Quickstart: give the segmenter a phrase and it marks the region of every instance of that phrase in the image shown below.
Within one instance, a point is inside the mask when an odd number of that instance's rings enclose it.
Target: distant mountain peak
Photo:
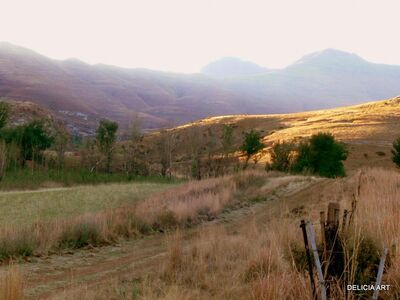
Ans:
[[[316,64],[320,65],[333,64],[349,65],[358,64],[363,64],[368,62],[356,54],[332,48],[328,48],[321,51],[318,51],[304,56],[293,65],[302,64]]]
[[[225,57],[210,63],[201,69],[201,73],[202,73],[211,77],[219,78],[236,77],[253,75],[262,74],[268,72],[268,69],[260,66],[252,62],[243,60],[239,58],[235,57]]]

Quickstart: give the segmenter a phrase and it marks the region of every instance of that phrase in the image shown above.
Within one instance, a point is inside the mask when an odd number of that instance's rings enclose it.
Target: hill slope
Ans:
[[[348,145],[350,154],[345,167],[351,171],[363,166],[380,166],[390,168],[395,167],[390,158],[390,151],[393,141],[400,136],[400,97],[353,106],[332,109],[288,114],[262,115],[243,115],[212,117],[172,129],[175,137],[174,146],[175,144],[179,156],[179,149],[186,149],[181,143],[185,143],[195,131],[197,137],[203,137],[202,141],[204,146],[209,144],[213,140],[217,140],[219,149],[222,147],[220,139],[222,135],[223,124],[231,124],[234,128],[233,137],[234,149],[238,149],[243,140],[243,132],[247,132],[253,129],[260,131],[268,150],[276,141],[295,140],[307,137],[319,132],[331,132],[335,137]],[[264,155],[262,161],[268,160],[268,155]]]

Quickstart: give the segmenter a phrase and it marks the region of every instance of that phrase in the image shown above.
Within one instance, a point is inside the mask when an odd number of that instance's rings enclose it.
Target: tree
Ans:
[[[64,167],[65,161],[65,153],[69,140],[69,136],[67,132],[61,130],[56,134],[54,142],[54,148],[57,154],[57,166],[60,170]]]
[[[261,136],[259,132],[255,130],[251,130],[250,132],[245,133],[245,138],[243,143],[240,149],[246,154],[246,160],[244,168],[245,169],[247,168],[249,159],[251,158],[251,156],[257,153],[265,147],[265,146],[261,141]]]
[[[85,139],[82,149],[80,150],[81,164],[81,165],[85,167],[90,171],[88,172],[93,173],[97,168],[101,161],[101,156],[98,151],[97,149],[96,142],[94,139]]]
[[[286,172],[290,171],[293,161],[293,154],[295,149],[295,145],[291,142],[286,142],[285,141],[276,143],[272,146],[271,153],[271,164],[269,165],[270,169],[279,171]]]
[[[293,169],[298,172],[308,172],[322,176],[332,178],[345,176],[345,171],[343,161],[347,159],[348,153],[344,144],[336,141],[333,135],[329,133],[319,133],[312,136],[308,142],[301,143],[298,148],[298,154]]]
[[[392,160],[399,168],[400,166],[400,137],[393,142],[392,156]]]
[[[7,165],[7,150],[6,145],[3,134],[1,134],[0,139],[0,181],[2,180],[5,175],[5,173]],[[7,122],[8,121],[10,108],[8,103],[2,101],[1,103],[0,101],[0,130],[2,130],[5,126]]]
[[[21,151],[22,165],[24,166],[26,161],[30,160],[35,161],[39,161],[42,156],[42,151],[47,149],[53,144],[54,140],[47,131],[44,125],[44,122],[40,120],[35,120],[21,127],[16,129],[17,135],[17,139],[19,137],[19,144]]]
[[[158,151],[160,159],[161,169],[161,174],[164,178],[167,175],[171,176],[171,172],[170,170],[172,162],[172,151],[173,137],[172,132],[168,131],[164,129],[160,131],[160,137],[158,143]]]
[[[8,120],[10,111],[10,105],[7,103],[3,101],[1,101],[0,104],[0,131],[5,126]]]
[[[140,143],[143,139],[143,135],[140,128],[140,119],[138,115],[135,115],[129,127],[128,134],[128,138],[122,145],[122,149],[124,160],[123,158],[124,164],[124,168],[125,172],[128,177],[132,176],[133,173],[137,174],[139,170],[138,169],[140,152],[139,149]]]
[[[109,174],[111,171],[111,166],[113,155],[114,147],[116,140],[116,133],[118,129],[118,123],[108,120],[104,119],[100,121],[96,134],[96,141],[100,151],[106,158],[106,170]]]
[[[224,155],[227,157],[232,150],[233,142],[233,126],[230,124],[224,124],[222,130],[222,143]]]

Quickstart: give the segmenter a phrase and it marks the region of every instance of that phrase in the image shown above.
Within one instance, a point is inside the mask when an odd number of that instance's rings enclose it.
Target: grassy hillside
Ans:
[[[175,138],[177,156],[183,153],[184,145],[194,133],[205,147],[212,139],[217,139],[217,147],[222,148],[221,140],[223,124],[231,124],[234,128],[234,148],[238,149],[243,139],[243,133],[254,129],[261,132],[267,151],[275,142],[285,140],[298,140],[319,132],[330,132],[338,139],[346,143],[350,152],[346,165],[348,170],[354,170],[363,166],[378,166],[395,168],[390,158],[390,151],[392,143],[400,134],[400,97],[353,106],[332,109],[289,114],[263,115],[241,115],[214,117],[209,118],[174,128],[170,130]],[[262,156],[261,162],[269,159],[266,150]],[[153,134],[146,137],[150,140],[157,135]]]

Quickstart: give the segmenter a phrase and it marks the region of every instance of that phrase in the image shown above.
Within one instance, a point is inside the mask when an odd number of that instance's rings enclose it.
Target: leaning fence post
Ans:
[[[308,267],[309,274],[312,291],[313,297],[313,299],[316,299],[316,294],[315,283],[313,275],[312,262],[309,247],[306,229],[306,224],[304,220],[301,220],[301,224],[300,226],[302,230],[305,248],[306,252]]]
[[[388,252],[388,248],[384,246],[384,250],[380,260],[375,286],[375,290],[373,296],[373,300],[377,300],[379,295],[379,290],[377,287],[381,284],[384,268],[386,257]]]
[[[316,243],[314,228],[310,222],[307,222],[306,229],[307,227],[307,232],[310,238],[311,246],[313,253],[314,258],[316,267],[317,269],[317,273],[319,281],[321,296],[321,300],[327,300],[326,289],[320,261]]]

